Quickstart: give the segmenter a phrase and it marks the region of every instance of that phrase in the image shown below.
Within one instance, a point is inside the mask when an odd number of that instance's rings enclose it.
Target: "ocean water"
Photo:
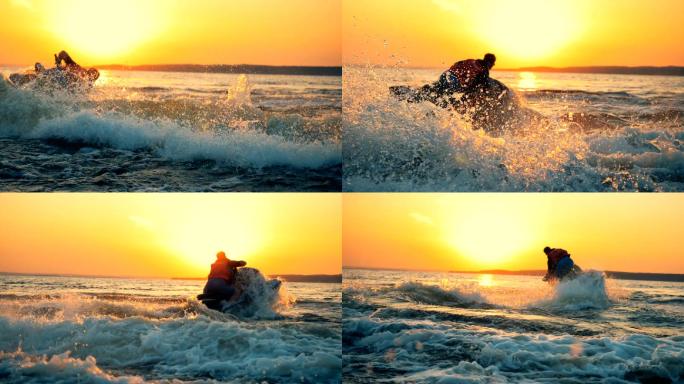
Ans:
[[[541,281],[540,277],[345,269],[343,276],[343,352],[345,381],[351,383],[380,382],[413,383],[506,383],[511,382],[566,383],[684,382],[684,283],[619,280],[605,279],[601,272],[591,272],[571,281],[553,287]]]
[[[395,85],[419,86],[436,81],[440,70],[352,67],[343,68],[343,156],[344,160],[343,189],[349,191],[684,191],[684,77],[591,74],[492,72],[490,76],[502,82],[515,92],[520,105],[542,114],[542,120],[511,129],[496,137],[472,128],[471,122],[455,113],[426,102],[410,104],[389,96],[388,87]]]
[[[341,187],[341,78],[324,76],[247,75],[161,72],[103,71],[93,89],[68,92],[28,86],[16,90],[3,79],[0,83],[0,180],[3,190],[26,191],[339,191]],[[4,78],[21,68],[0,68]]]
[[[297,383],[338,383],[341,379],[341,331],[340,284],[284,283],[279,300],[268,310],[262,308],[255,317],[241,318],[208,309],[194,298],[202,289],[204,282],[161,279],[133,279],[0,275],[0,381],[7,383],[143,383],[225,382],[242,383],[282,382]]]

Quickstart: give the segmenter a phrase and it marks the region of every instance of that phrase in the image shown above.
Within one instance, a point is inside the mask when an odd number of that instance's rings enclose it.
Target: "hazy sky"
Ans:
[[[206,276],[218,250],[225,250],[230,258],[243,260],[267,274],[335,274],[341,272],[341,194],[240,193],[180,194],[125,193],[85,194],[29,194],[0,194],[0,229],[0,272],[59,273],[126,276]]]
[[[681,245],[682,231],[681,221],[684,216],[684,194],[563,194],[559,193],[485,194],[454,193],[450,194],[355,194],[343,195],[343,266],[434,270],[527,269],[546,269],[546,258],[542,251],[544,246],[559,247],[568,250],[577,264],[584,268],[639,272],[684,273],[684,249]]]
[[[497,55],[499,68],[544,65],[550,66],[635,65],[684,65],[684,21],[684,1],[674,0],[446,0],[344,0],[343,5],[343,63],[396,65],[426,67],[445,67],[460,59],[472,57],[480,58],[489,50]]]
[[[29,65],[37,61],[52,64],[52,54],[65,48],[77,62],[87,65],[118,63],[130,65],[164,63],[302,65],[341,65],[341,0],[132,0],[1,0],[0,5],[0,39],[2,46],[0,53],[0,64]]]

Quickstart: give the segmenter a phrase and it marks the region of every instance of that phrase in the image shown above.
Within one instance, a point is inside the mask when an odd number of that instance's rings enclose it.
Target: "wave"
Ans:
[[[70,352],[49,356],[34,356],[21,351],[15,352],[0,352],[0,374],[4,383],[35,383],[58,382],[66,383],[74,381],[90,383],[139,384],[145,382],[141,376],[117,376],[107,373],[97,366],[96,358],[89,356],[83,360],[70,357]]]
[[[398,285],[396,289],[398,293],[407,297],[411,300],[420,303],[434,305],[466,307],[483,304],[487,304],[486,300],[478,291],[472,291],[468,292],[462,289],[456,288],[445,288],[432,285],[427,285],[417,282],[405,282]]]
[[[521,130],[504,132],[500,137],[492,137],[474,129],[468,118],[427,103],[405,103],[389,95],[388,87],[397,83],[410,83],[413,79],[418,81],[419,72],[350,68],[344,75],[344,91],[343,190],[348,191],[428,191],[432,192],[481,191],[674,191],[684,189],[684,169],[680,166],[684,148],[682,144],[681,97],[674,95],[662,101],[654,98],[662,93],[658,85],[653,85],[655,90],[642,98],[629,92],[597,92],[577,90],[541,90],[543,94],[570,98],[557,100],[531,100],[524,106],[544,114],[543,123],[525,123]],[[615,142],[610,153],[601,150],[605,142]],[[522,99],[541,97],[523,91]],[[577,100],[578,96],[592,100]]]
[[[224,311],[232,314],[242,319],[274,319],[280,317],[279,310],[287,308],[296,301],[296,298],[288,293],[286,286],[282,281],[279,283],[277,291],[273,291],[271,281],[267,281],[265,277],[256,269],[247,267],[239,270],[235,283],[237,289],[242,292],[241,294],[249,300],[248,305],[239,305],[228,310],[224,306]]]
[[[49,139],[61,139],[71,143],[79,143],[85,146],[106,147],[127,150],[151,150],[163,157],[179,161],[210,160],[247,167],[288,166],[303,168],[318,168],[331,166],[341,163],[341,155],[335,145],[320,143],[297,143],[286,140],[284,137],[251,131],[245,132],[227,132],[223,134],[205,134],[192,132],[171,123],[153,122],[122,116],[108,115],[102,116],[89,112],[79,112],[68,116],[40,122],[36,128],[24,136],[28,138]]]
[[[439,321],[398,322],[383,318],[349,318],[344,321],[343,335],[345,356],[360,366],[371,364],[369,369],[378,368],[374,373],[378,379],[385,379],[397,382],[417,382],[440,383],[463,382],[532,382],[555,383],[563,379],[600,383],[607,379],[681,381],[684,377],[684,367],[679,363],[684,354],[684,339],[680,337],[655,337],[639,334],[622,337],[591,337],[538,335],[533,332],[513,333],[509,330],[498,332],[473,331],[471,326],[459,326]],[[347,369],[350,379],[364,373]],[[382,366],[373,363],[381,360]],[[431,319],[428,314],[424,319]]]
[[[36,376],[43,381],[51,379],[54,368],[83,369],[97,375],[131,374],[153,379],[172,377],[199,378],[211,378],[217,380],[287,382],[339,382],[341,366],[338,332],[315,323],[298,322],[287,326],[278,326],[277,322],[257,323],[226,321],[216,321],[204,316],[193,318],[174,319],[163,321],[152,321],[139,318],[116,319],[87,317],[80,322],[67,321],[45,322],[30,320],[9,320],[4,317],[0,318],[0,351],[29,351],[34,356],[34,364],[43,365]],[[25,356],[4,354],[0,359],[3,373],[17,381],[31,373],[31,365],[21,366]]]
[[[554,288],[554,293],[551,299],[541,301],[532,305],[532,307],[547,309],[557,311],[568,312],[591,309],[600,310],[609,308],[612,303],[606,288],[606,277],[603,272],[595,271],[586,271],[573,279],[559,282]]]
[[[321,136],[307,137],[306,131],[298,135],[298,130],[302,127],[309,129],[306,123],[287,116],[281,118],[277,116],[268,117],[260,130],[249,121],[254,120],[255,108],[249,107],[248,84],[238,84],[225,102],[225,110],[222,115],[233,114],[227,122],[235,126],[215,123],[208,128],[207,122],[199,122],[201,130],[185,126],[186,122],[160,118],[147,119],[114,111],[100,110],[89,101],[55,97],[12,87],[2,80],[0,86],[0,137],[51,140],[58,140],[71,144],[92,147],[103,147],[131,151],[145,150],[174,161],[209,160],[240,167],[258,168],[276,166],[284,166],[298,168],[325,168],[341,164],[341,153],[339,144]],[[154,110],[152,114],[167,113],[148,106]],[[174,115],[183,113],[172,111]]]
[[[264,280],[256,279],[243,287],[250,298],[249,304],[236,308],[225,314],[208,308],[194,298],[168,297],[160,297],[114,293],[71,293],[27,295],[5,294],[0,297],[0,311],[7,319],[29,319],[52,322],[59,321],[74,321],[79,322],[91,317],[99,317],[115,319],[138,318],[150,320],[163,320],[192,318],[204,316],[217,320],[223,319],[258,320],[283,318],[281,313],[296,302],[295,296],[288,292],[285,282],[274,295]]]

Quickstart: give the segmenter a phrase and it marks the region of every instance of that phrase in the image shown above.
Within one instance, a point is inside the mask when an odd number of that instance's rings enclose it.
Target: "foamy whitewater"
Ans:
[[[591,272],[554,287],[533,276],[509,276],[423,272],[377,271],[346,269],[343,275],[343,352],[345,381],[351,383],[371,382],[426,383],[505,383],[510,382],[569,383],[684,382],[684,283],[634,281],[605,279],[601,272]]]
[[[165,383],[204,382],[259,383],[265,382],[312,383],[336,383],[341,381],[341,331],[340,284],[285,283],[278,301],[269,305],[254,303],[259,307],[254,316],[243,318],[210,310],[194,298],[202,289],[204,282],[157,279],[129,279],[0,275],[0,381],[7,383]]]
[[[521,104],[545,116],[546,126],[523,126],[525,133],[509,132],[494,138],[480,130],[473,130],[470,123],[453,112],[426,102],[411,104],[391,97],[387,87],[395,85],[418,86],[436,81],[440,70],[392,69],[356,67],[345,67],[343,77],[343,154],[344,160],[343,189],[350,191],[684,191],[684,77],[592,74],[492,72],[491,77],[501,81],[519,96]]]
[[[103,71],[93,89],[80,92],[38,89],[30,84],[18,89],[0,79],[0,182],[3,190],[22,191],[334,191],[341,190],[341,77],[323,76],[249,75],[161,72]],[[21,68],[0,68],[4,78]]]

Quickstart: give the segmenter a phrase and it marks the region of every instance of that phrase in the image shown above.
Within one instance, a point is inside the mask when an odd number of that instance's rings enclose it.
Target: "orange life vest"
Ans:
[[[230,265],[230,261],[226,259],[219,259],[211,265],[210,275],[209,273],[208,279],[217,278],[223,279],[229,282],[233,280],[234,274],[234,270]]]

